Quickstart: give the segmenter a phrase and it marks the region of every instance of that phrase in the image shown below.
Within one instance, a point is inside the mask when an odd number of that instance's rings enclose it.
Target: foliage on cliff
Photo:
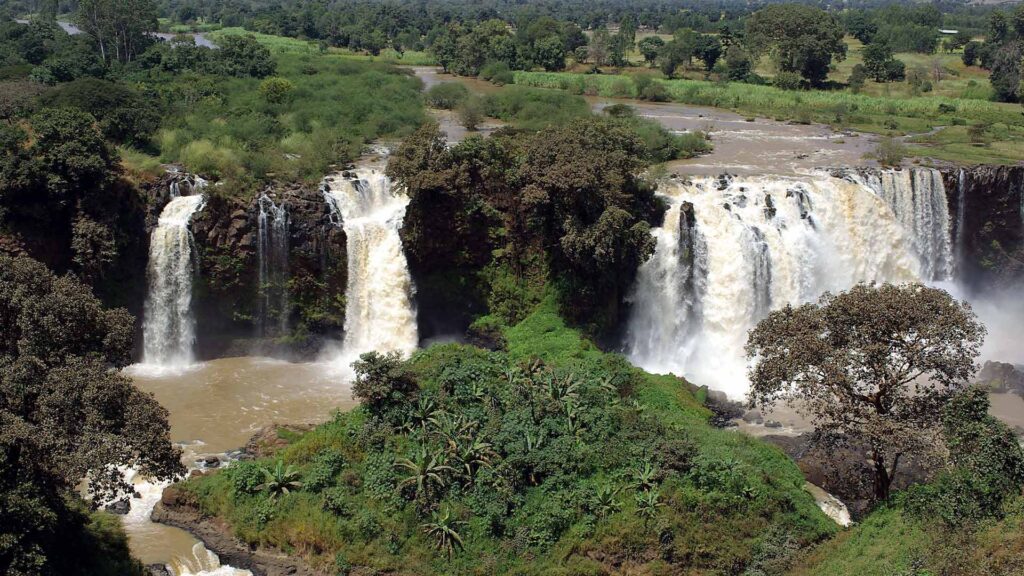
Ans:
[[[402,233],[414,274],[432,272],[471,288],[460,293],[474,294],[478,302],[488,300],[488,308],[510,325],[520,320],[531,302],[511,303],[501,293],[506,279],[522,285],[543,276],[557,286],[564,315],[598,332],[614,325],[622,292],[627,288],[638,267],[654,250],[649,224],[660,218],[662,208],[655,198],[653,186],[638,175],[647,163],[647,148],[628,122],[617,118],[586,117],[533,133],[504,130],[487,139],[473,137],[447,150],[436,127],[427,126],[405,141],[389,162],[388,174],[405,187],[411,199]]]
[[[956,397],[947,407],[941,420],[942,435],[949,452],[949,465],[931,483],[916,485],[897,495],[886,505],[870,514],[862,523],[810,553],[799,562],[793,574],[825,576],[852,574],[876,575],[899,574],[984,574],[994,576],[1017,576],[1024,561],[1024,453],[1014,434],[1007,426],[988,414],[989,402],[986,392],[972,389]]]
[[[373,354],[362,357],[356,389],[365,404],[308,433],[269,459],[234,464],[225,471],[186,482],[184,496],[208,513],[226,519],[242,540],[299,554],[318,567],[345,572],[363,566],[409,574],[523,574],[600,573],[629,566],[644,571],[755,569],[763,560],[756,551],[781,538],[805,546],[834,532],[834,525],[818,511],[797,469],[780,451],[744,435],[712,428],[691,387],[678,377],[647,375],[616,355],[603,353],[560,320],[554,298],[548,297],[518,325],[506,331],[510,351],[495,352],[464,345],[438,345],[419,352],[407,361]],[[278,461],[299,471],[303,489],[272,497],[260,469],[275,470]]]
[[[125,493],[128,488],[116,466],[131,466],[161,479],[180,473],[179,452],[170,445],[167,413],[152,396],[142,393],[118,370],[129,362],[132,342],[132,318],[123,310],[105,310],[87,288],[71,276],[55,277],[44,265],[26,258],[13,259],[0,256],[0,517],[0,572],[7,574],[53,574],[80,573],[89,567],[71,562],[81,541],[88,540],[87,517],[73,489],[85,477],[96,504]]]

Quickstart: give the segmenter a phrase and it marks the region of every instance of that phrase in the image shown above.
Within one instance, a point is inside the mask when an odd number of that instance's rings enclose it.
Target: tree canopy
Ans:
[[[769,53],[782,71],[798,73],[812,85],[821,85],[826,80],[831,62],[845,59],[847,47],[843,40],[844,30],[833,16],[818,8],[800,4],[779,4],[766,7],[751,15],[746,24],[746,43],[757,54]]]
[[[84,521],[69,502],[76,498],[72,491],[82,478],[88,479],[93,506],[120,496],[130,490],[117,467],[133,467],[145,474],[165,480],[183,471],[179,451],[170,444],[166,410],[150,395],[139,391],[118,369],[129,363],[134,322],[125,310],[105,310],[87,287],[71,276],[58,277],[33,259],[0,256],[0,516],[0,571],[8,574],[59,573],[68,561],[64,539],[79,530]]]
[[[953,395],[964,388],[976,369],[974,362],[986,332],[967,303],[959,303],[942,290],[917,284],[872,286],[861,284],[841,294],[825,294],[817,303],[786,307],[770,314],[750,333],[746,349],[754,364],[750,371],[750,401],[757,406],[770,406],[781,400],[791,401],[812,420],[820,441],[863,448],[874,469],[875,498],[885,499],[902,458],[933,453],[939,433],[940,414]]]

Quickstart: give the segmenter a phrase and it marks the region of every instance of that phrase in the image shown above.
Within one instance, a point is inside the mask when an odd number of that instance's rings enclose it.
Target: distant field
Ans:
[[[277,53],[318,53],[322,51],[318,42],[252,32],[239,27],[231,27],[210,32],[205,35],[215,43],[218,38],[230,35],[252,35],[262,44]],[[353,60],[370,61],[409,65],[433,65],[437,63],[430,53],[420,51],[406,51],[402,55],[391,49],[385,49],[377,56],[336,47],[326,47],[326,53]]]
[[[904,95],[879,96],[867,94],[854,94],[848,91],[788,91],[773,87],[732,82],[722,83],[700,80],[679,79],[667,80],[654,73],[673,101],[735,110],[742,113],[784,120],[827,123],[836,127],[897,136],[924,134],[910,139],[912,153],[946,160],[969,162],[1015,163],[1024,161],[1024,118],[1020,105],[934,95],[911,97]],[[631,76],[622,74],[586,74],[531,72],[515,72],[515,84],[535,87],[567,90],[573,93],[627,98],[636,97],[636,88]],[[972,137],[967,125],[984,126]],[[949,127],[931,133],[939,127]]]

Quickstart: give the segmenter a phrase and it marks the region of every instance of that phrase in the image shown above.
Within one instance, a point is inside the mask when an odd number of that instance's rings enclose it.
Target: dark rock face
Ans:
[[[203,358],[256,353],[303,358],[315,354],[324,338],[341,338],[344,319],[344,296],[347,279],[346,237],[341,225],[332,214],[319,190],[299,185],[271,186],[262,191],[277,204],[284,207],[288,215],[288,301],[286,325],[291,328],[288,334],[259,335],[255,317],[260,296],[258,248],[259,193],[246,198],[218,194],[215,187],[206,187],[207,203],[194,217],[191,228],[195,242],[198,274],[194,287],[193,310],[197,320],[196,356]],[[287,346],[280,342],[280,337],[291,337]]]
[[[943,171],[944,183],[950,203],[949,210],[953,224],[952,231],[959,269],[958,277],[974,290],[999,289],[1014,285],[1024,279],[1024,166],[973,166],[960,169],[952,168]]]

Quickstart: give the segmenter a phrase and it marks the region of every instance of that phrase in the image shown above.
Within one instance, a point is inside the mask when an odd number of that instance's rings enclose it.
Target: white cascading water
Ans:
[[[126,480],[133,486],[134,494],[129,500],[129,510],[122,518],[122,522],[130,538],[143,536],[155,526],[150,518],[156,505],[160,501],[164,489],[172,483],[169,481],[157,482],[140,477],[135,469],[123,469]],[[252,576],[251,572],[221,564],[219,557],[200,541],[195,543],[188,555],[183,555],[172,558],[166,566],[174,576]]]
[[[953,279],[955,267],[953,240],[950,233],[950,213],[942,175],[938,170],[925,168],[909,168],[901,170],[885,170],[869,173],[865,179],[866,184],[887,202],[895,217],[909,234],[914,251],[921,263],[921,279],[927,281],[944,281]]]
[[[416,317],[413,300],[414,288],[399,234],[408,201],[407,196],[393,189],[391,182],[380,170],[358,169],[346,176],[336,175],[326,179],[325,196],[331,208],[340,219],[347,237],[348,279],[346,291],[345,330],[341,360],[346,366],[360,354],[369,351],[411,353],[418,344]]]
[[[746,362],[743,349],[748,331],[772,309],[814,300],[824,292],[846,289],[858,282],[912,281],[921,278],[924,265],[919,259],[911,238],[882,197],[863,183],[822,174],[798,179],[775,177],[747,177],[732,179],[701,178],[690,182],[669,182],[660,189],[671,205],[662,228],[654,230],[657,242],[656,254],[640,267],[636,284],[629,297],[633,307],[627,330],[626,350],[634,363],[653,372],[674,372],[738,398],[747,391]]]
[[[268,335],[276,328],[277,334],[284,335],[288,330],[289,309],[288,278],[289,248],[289,220],[287,211],[283,203],[279,207],[265,192],[257,200],[258,207],[257,248],[259,293],[256,318],[258,333],[262,336]],[[269,324],[276,318],[274,329]]]
[[[189,224],[193,215],[203,207],[204,199],[201,194],[173,197],[160,214],[158,224],[151,233],[148,268],[148,293],[144,308],[143,342],[144,346],[143,365],[174,368],[190,365],[194,360],[192,348],[195,337],[195,322],[191,313],[192,281],[195,271],[192,257],[193,245]]]

